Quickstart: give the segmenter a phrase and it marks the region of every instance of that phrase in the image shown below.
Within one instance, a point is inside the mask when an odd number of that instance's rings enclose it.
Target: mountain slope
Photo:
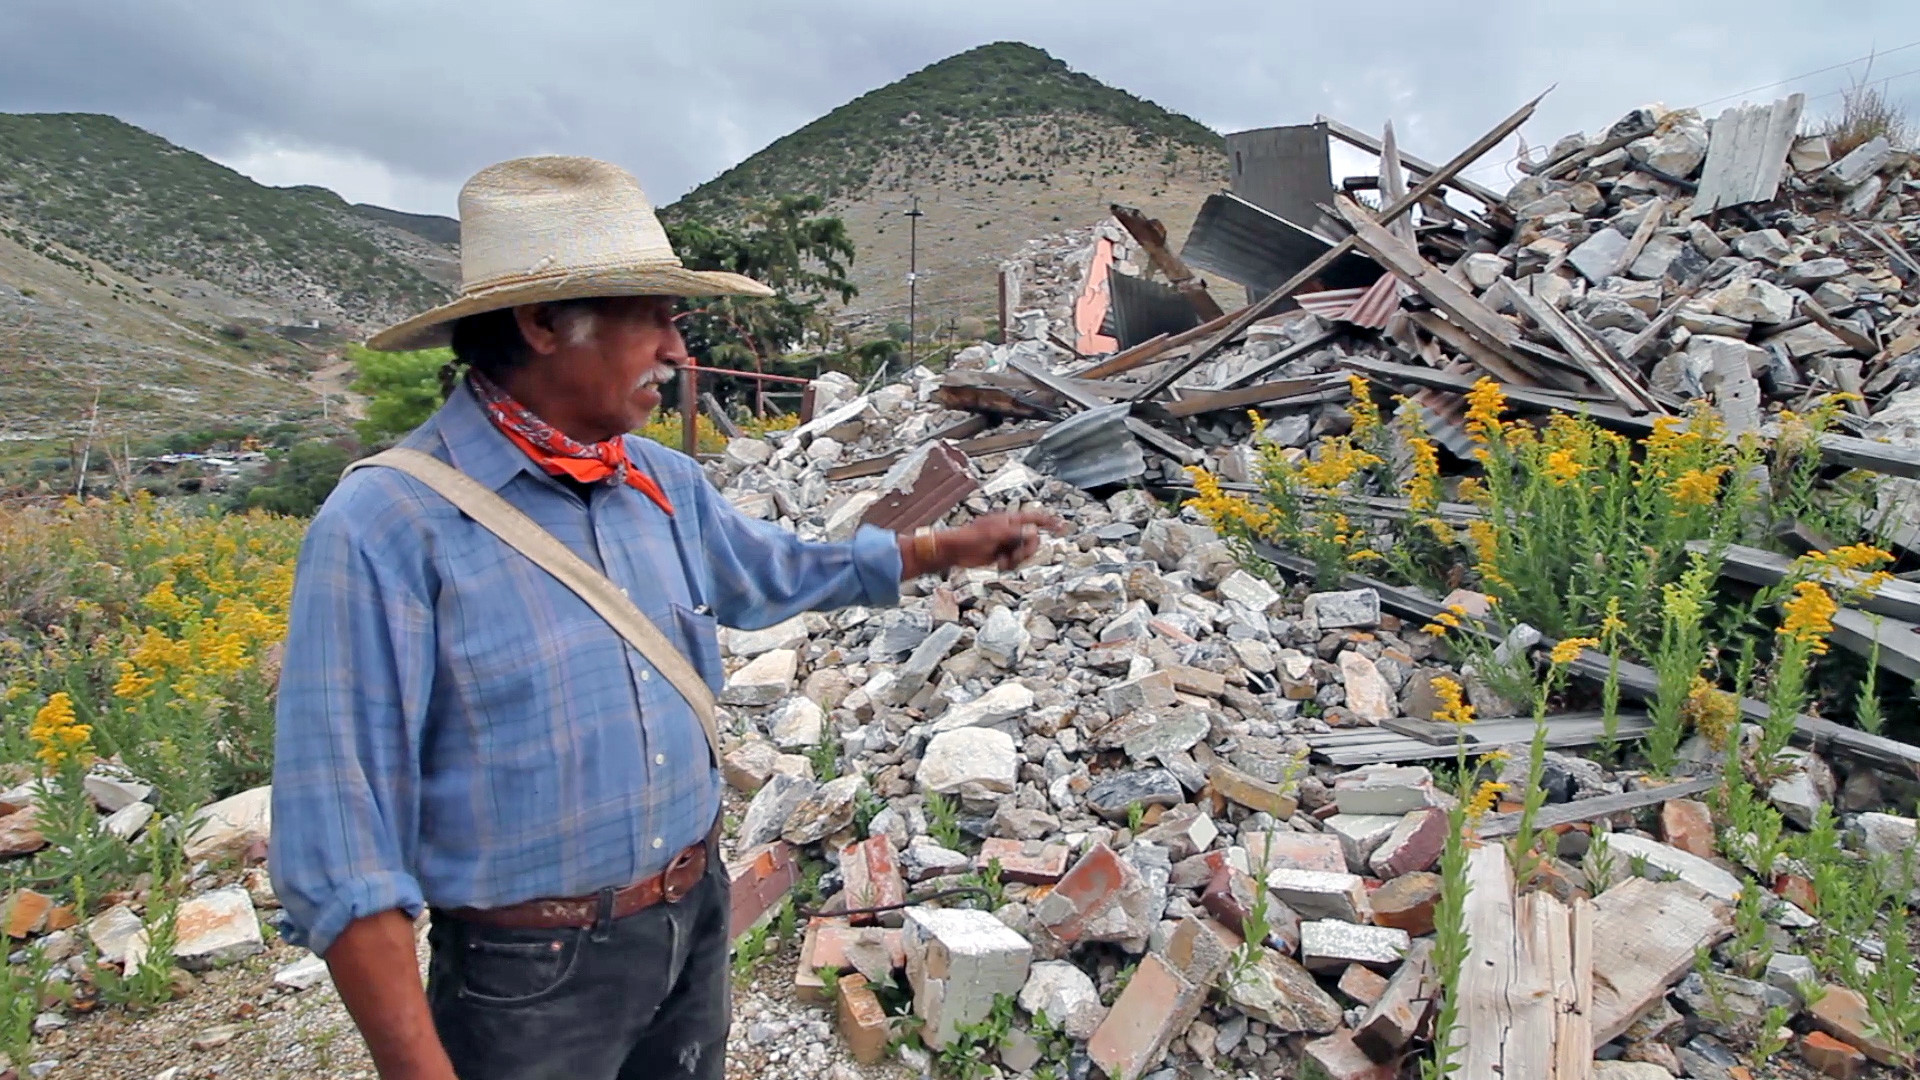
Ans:
[[[820,194],[847,224],[859,251],[852,274],[862,293],[849,308],[854,322],[875,326],[905,318],[910,231],[904,213],[920,198],[918,246],[922,331],[960,317],[989,315],[995,310],[995,265],[1032,238],[1094,223],[1114,200],[1140,207],[1165,221],[1177,246],[1204,197],[1226,181],[1223,139],[1196,121],[1101,83],[1031,45],[1003,42],[971,49],[860,97],[777,141],[679,200],[667,214],[732,219],[779,193]]]

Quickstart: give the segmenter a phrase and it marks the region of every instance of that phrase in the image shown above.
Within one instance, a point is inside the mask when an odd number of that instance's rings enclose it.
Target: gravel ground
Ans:
[[[192,993],[144,1016],[110,1008],[79,1018],[44,1038],[36,1062],[57,1061],[46,1080],[338,1080],[365,1080],[375,1075],[363,1045],[330,981],[298,993],[273,986],[272,973],[306,956],[304,951],[276,941],[264,955],[195,978]],[[856,1066],[836,1033],[831,1009],[795,1001],[789,987],[797,957],[795,949],[764,958],[756,971],[735,987],[735,1023],[728,1054],[728,1080],[826,1077],[835,1080],[905,1080],[913,1074],[894,1063],[871,1067]],[[219,1028],[233,1031],[230,1041],[200,1049]],[[419,950],[423,973],[427,955],[423,934]]]

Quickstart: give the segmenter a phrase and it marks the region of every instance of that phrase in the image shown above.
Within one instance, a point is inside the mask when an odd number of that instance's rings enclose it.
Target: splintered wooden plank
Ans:
[[[1562,916],[1550,921],[1550,971],[1553,981],[1555,1021],[1552,1080],[1589,1080],[1592,1074],[1591,1027],[1593,1000],[1593,941],[1591,900],[1576,895]],[[1558,905],[1557,899],[1537,893]]]
[[[1659,998],[1692,967],[1697,950],[1713,945],[1731,932],[1730,913],[1724,906],[1681,883],[1631,878],[1606,890],[1593,904],[1592,940],[1606,944],[1607,955],[1593,973],[1593,1001],[1590,1048],[1595,1051],[1621,1034],[1645,1008]]]
[[[1366,133],[1320,113],[1314,122],[1326,125],[1329,134],[1371,153],[1384,155],[1387,151],[1385,143]],[[1457,178],[1446,181],[1448,186],[1467,194],[1482,202],[1489,208],[1498,211],[1504,206],[1504,198],[1490,189],[1468,180]],[[1438,170],[1431,163],[1396,147],[1397,160],[1416,173],[1431,174]]]
[[[1514,307],[1530,320],[1547,332],[1594,383],[1604,389],[1632,412],[1664,411],[1645,393],[1617,370],[1609,357],[1558,309],[1516,288],[1509,288],[1506,293]]]
[[[1718,785],[1718,777],[1703,777],[1641,790],[1601,796],[1543,807],[1536,813],[1534,825],[1538,830],[1592,820],[1702,793]],[[1476,834],[1484,839],[1503,838],[1517,833],[1521,813],[1487,814],[1476,828]]]
[[[1547,925],[1553,914],[1537,893],[1515,900],[1513,877],[1503,845],[1480,846],[1469,854],[1467,872],[1469,886],[1464,913],[1470,944],[1460,983],[1461,1012],[1465,1029],[1459,1075],[1465,1080],[1500,1080],[1551,1076],[1555,1023],[1552,981],[1541,958],[1549,952]]]
[[[1410,1043],[1431,1009],[1438,988],[1431,957],[1433,939],[1421,938],[1414,941],[1399,969],[1395,972],[1381,996],[1368,1010],[1353,1030],[1354,1041],[1375,1061],[1391,1060]]]
[[[1806,96],[1797,92],[1768,106],[1744,105],[1726,109],[1714,125],[1700,181],[1687,216],[1697,217],[1725,207],[1774,199],[1798,126]]]
[[[1504,355],[1519,335],[1518,329],[1477,298],[1464,286],[1449,278],[1426,260],[1409,244],[1395,236],[1365,209],[1344,196],[1335,196],[1335,209],[1355,232],[1356,244],[1365,252],[1414,287],[1425,298],[1455,321],[1478,335],[1484,343]]]

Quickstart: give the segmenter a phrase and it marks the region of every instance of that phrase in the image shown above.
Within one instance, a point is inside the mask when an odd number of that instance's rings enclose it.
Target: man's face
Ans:
[[[575,438],[597,441],[644,426],[653,410],[661,404],[660,386],[676,376],[678,365],[689,360],[683,339],[673,321],[675,298],[645,296],[609,299],[594,308],[589,326],[577,311],[554,317],[550,312],[529,311],[520,318],[522,329],[539,358],[537,364],[547,393],[563,401]]]

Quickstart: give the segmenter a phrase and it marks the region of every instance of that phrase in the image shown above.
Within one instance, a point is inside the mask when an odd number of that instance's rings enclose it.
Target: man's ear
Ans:
[[[552,304],[540,303],[516,306],[512,309],[516,324],[523,338],[534,355],[543,357],[550,356],[559,350],[562,343],[562,337],[555,327],[555,308]]]

